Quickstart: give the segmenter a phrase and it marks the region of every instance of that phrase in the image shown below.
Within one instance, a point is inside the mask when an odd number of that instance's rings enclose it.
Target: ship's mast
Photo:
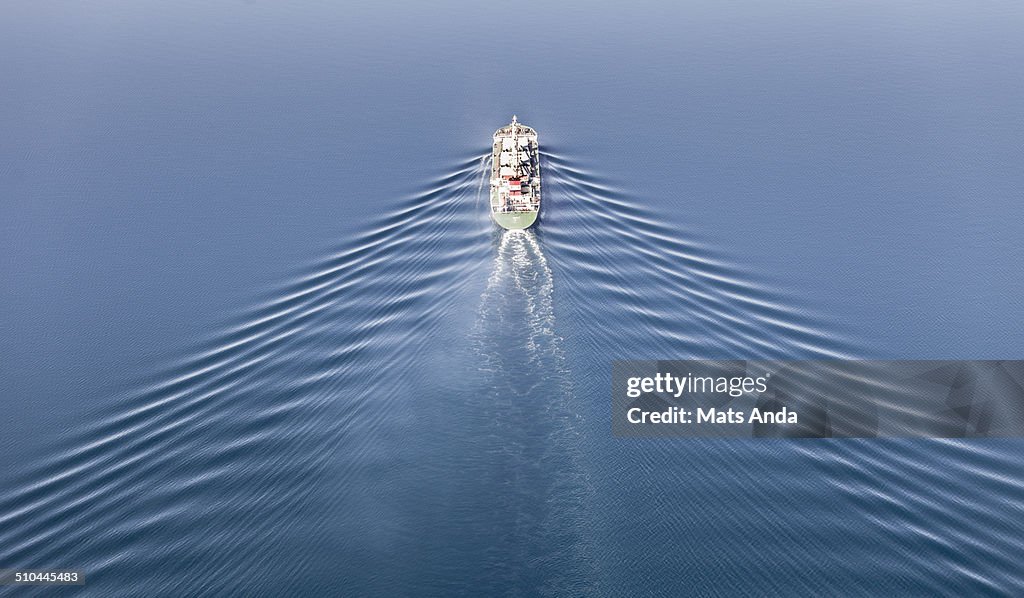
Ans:
[[[522,173],[518,150],[518,131],[516,115],[513,115],[511,127],[512,130],[513,142],[512,152],[514,157],[516,174],[517,178],[520,178]]]

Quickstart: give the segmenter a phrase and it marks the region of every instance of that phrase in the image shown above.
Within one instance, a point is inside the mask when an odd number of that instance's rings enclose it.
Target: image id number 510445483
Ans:
[[[47,570],[25,569],[0,569],[0,585],[85,585],[85,574],[81,570],[61,569]]]

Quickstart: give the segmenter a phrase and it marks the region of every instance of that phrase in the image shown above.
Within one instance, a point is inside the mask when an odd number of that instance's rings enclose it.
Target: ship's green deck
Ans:
[[[492,212],[492,216],[495,222],[500,226],[506,229],[513,230],[525,229],[534,224],[538,216],[538,212],[534,211],[532,212]]]

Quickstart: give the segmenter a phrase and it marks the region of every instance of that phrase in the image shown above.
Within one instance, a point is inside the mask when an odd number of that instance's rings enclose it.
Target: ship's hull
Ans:
[[[491,187],[490,206],[493,220],[500,227],[510,230],[526,229],[537,221],[541,203],[540,198],[541,185],[540,176],[539,149],[535,130],[520,123],[513,117],[512,123],[497,130],[493,139],[491,170]]]
[[[519,230],[528,228],[536,222],[539,212],[534,211],[530,212],[496,212],[492,213],[492,217],[496,224],[507,230]]]

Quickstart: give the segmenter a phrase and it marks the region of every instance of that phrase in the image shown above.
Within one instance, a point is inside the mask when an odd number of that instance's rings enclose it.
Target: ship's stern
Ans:
[[[504,229],[513,230],[520,230],[525,229],[531,226],[536,222],[538,215],[538,211],[532,211],[528,212],[492,212],[492,216],[495,222]]]

